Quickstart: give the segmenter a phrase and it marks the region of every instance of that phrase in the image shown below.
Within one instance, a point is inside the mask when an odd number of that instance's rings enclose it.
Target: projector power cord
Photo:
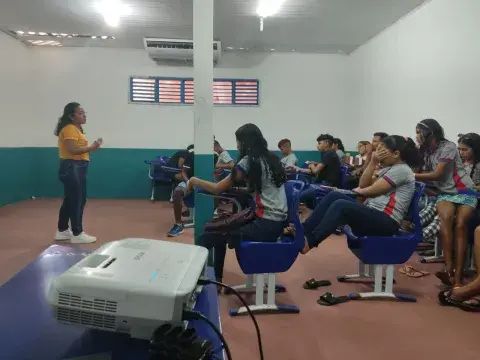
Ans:
[[[264,360],[263,348],[262,343],[260,330],[258,324],[254,315],[249,307],[246,303],[242,296],[232,287],[220,282],[204,278],[199,278],[198,284],[201,285],[215,284],[216,285],[229,290],[230,291],[235,294],[242,303],[246,309],[254,324],[256,330],[259,352],[260,356],[260,360]],[[226,356],[228,357],[228,352]],[[224,350],[227,352],[227,349]]]
[[[213,322],[201,313],[196,311],[183,311],[183,319],[188,321],[195,320],[199,320],[203,321],[208,324],[213,331],[214,331],[220,340],[222,344],[226,354],[227,358],[227,360],[232,360],[232,356],[228,344],[226,340],[221,332]]]

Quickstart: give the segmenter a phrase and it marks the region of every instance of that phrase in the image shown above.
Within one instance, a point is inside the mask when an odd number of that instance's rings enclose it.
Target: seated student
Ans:
[[[458,149],[466,171],[471,177],[477,191],[480,191],[480,135],[473,133],[468,133],[459,138],[458,143]]]
[[[215,166],[215,178],[219,180],[223,170],[232,170],[234,167],[234,162],[228,151],[223,148],[218,141],[214,140],[214,151],[217,156],[214,160]]]
[[[480,242],[480,226],[476,228],[474,235],[474,255],[477,272],[477,277],[467,285],[461,287],[457,287],[448,291],[441,291],[438,295],[439,303],[444,306],[450,306],[457,307],[465,311],[478,312],[480,311]]]
[[[333,137],[328,134],[322,134],[317,139],[317,148],[321,153],[321,161],[318,163],[310,163],[307,169],[300,168],[296,167],[295,170],[299,172],[315,175],[315,183],[335,187],[339,187],[340,181],[341,164],[336,152],[333,148]],[[300,202],[305,203],[308,208],[313,209],[318,192],[315,188],[310,187],[303,191],[300,197]]]
[[[418,163],[419,159],[417,150],[413,140],[400,136],[394,135],[383,139],[374,153],[360,180],[360,186],[354,190],[367,200],[362,204],[339,192],[333,191],[324,197],[304,224],[306,243],[302,253],[304,254],[333,234],[340,225],[349,225],[354,233],[363,236],[369,235],[376,236],[391,236],[398,231],[401,223],[407,213],[415,191],[415,180],[413,170],[409,167]],[[374,183],[372,176],[378,164],[382,164],[383,168],[380,173],[378,178]]]
[[[363,154],[361,160],[361,167],[352,173],[347,179],[347,188],[352,189],[358,186],[358,182],[364,170],[368,165],[370,161],[372,154],[376,149],[378,145],[382,140],[388,136],[388,134],[381,132],[375,132],[373,136],[371,144],[367,142],[363,150]],[[376,176],[376,173],[373,174]],[[360,148],[359,151],[360,154]]]
[[[168,167],[181,169],[184,165],[185,159],[188,155],[188,154],[194,150],[194,144],[190,145],[185,149],[180,150],[174,153],[170,158],[166,165]],[[175,183],[179,183],[183,180],[182,173],[177,173],[179,174],[175,174],[173,179]]]
[[[282,165],[286,168],[289,167],[293,167],[298,165],[298,160],[291,147],[291,141],[288,139],[283,139],[278,142],[278,147],[282,155],[281,161]]]
[[[416,180],[430,183],[438,192],[436,203],[436,208],[440,221],[440,234],[446,269],[435,274],[445,286],[461,286],[463,275],[463,270],[468,234],[468,224],[474,213],[477,203],[477,197],[473,192],[474,184],[468,173],[466,172],[455,144],[445,139],[443,128],[435,119],[426,119],[418,123],[416,129],[417,139],[425,166],[425,172],[415,174]],[[453,256],[454,231],[452,231],[455,223],[456,256],[455,263]]]
[[[461,136],[458,141],[458,150],[466,171],[472,179],[475,185],[475,190],[480,191],[480,135],[472,133],[464,135],[461,134]],[[437,194],[430,193],[429,195],[435,195],[429,197],[429,202],[424,209],[421,210],[420,215],[422,226],[423,237],[424,241],[428,241],[432,242],[436,241],[438,233],[440,232],[440,219],[437,213],[436,208],[436,196]],[[425,192],[429,191],[428,186]],[[474,222],[476,219],[472,219]]]
[[[180,172],[181,182],[178,183],[174,190],[173,195],[173,204],[175,224],[172,227],[167,234],[168,237],[175,237],[183,233],[184,229],[184,225],[182,219],[182,212],[183,200],[186,194],[188,180],[193,176],[194,172],[194,152],[192,147],[189,152],[185,155],[184,162],[182,167],[182,171]]]
[[[219,194],[225,192],[239,181],[246,181],[248,189],[255,201],[255,217],[253,221],[227,234],[213,234],[205,233],[199,239],[198,245],[203,246],[209,249],[214,248],[214,267],[216,279],[221,282],[223,275],[223,270],[227,244],[232,248],[237,247],[244,239],[249,241],[276,242],[278,238],[283,232],[287,220],[288,208],[284,184],[286,180],[285,172],[278,157],[268,150],[267,143],[259,128],[253,124],[245,124],[235,132],[239,154],[239,161],[230,175],[218,183],[208,182],[195,177],[191,178],[188,184],[188,191],[192,191],[196,187],[213,194]]]
[[[343,164],[345,160],[345,152],[344,146],[340,138],[334,138],[333,141],[333,148],[336,152],[336,153],[340,160],[341,164]]]

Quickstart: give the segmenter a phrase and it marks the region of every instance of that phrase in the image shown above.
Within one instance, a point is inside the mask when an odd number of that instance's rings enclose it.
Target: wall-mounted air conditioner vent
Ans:
[[[193,62],[193,49],[194,45],[192,40],[167,39],[151,38],[144,38],[144,47],[151,59],[160,64],[165,63],[171,63],[173,62],[184,63],[190,66]],[[221,41],[213,41],[213,61],[215,65],[221,56]]]

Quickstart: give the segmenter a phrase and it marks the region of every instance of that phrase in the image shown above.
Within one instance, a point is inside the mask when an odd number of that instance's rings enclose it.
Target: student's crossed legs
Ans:
[[[301,252],[305,254],[312,248],[317,246],[330,235],[334,233],[337,228],[342,225],[349,225],[354,233],[361,236],[371,235],[376,236],[390,236],[398,231],[399,225],[387,215],[382,212],[368,207],[359,203],[353,198],[339,192],[331,191],[320,202],[310,216],[304,223],[304,231],[306,239],[306,243],[304,248]]]

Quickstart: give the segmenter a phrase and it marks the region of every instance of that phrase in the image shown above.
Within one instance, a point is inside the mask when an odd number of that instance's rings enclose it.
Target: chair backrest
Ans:
[[[294,224],[295,228],[295,236],[293,242],[297,244],[301,250],[304,246],[304,239],[303,226],[298,215],[298,209],[299,203],[300,193],[303,187],[303,182],[299,181],[292,180],[285,183],[285,190],[287,199],[288,207],[288,220],[289,224]]]
[[[342,189],[345,189],[347,185],[346,183],[348,172],[349,174],[349,168],[347,165],[343,165],[343,163],[340,167],[340,185]]]
[[[157,159],[160,162],[164,164],[167,164],[170,159],[170,157],[168,156],[157,156],[156,160]]]
[[[421,240],[422,234],[422,226],[420,216],[420,210],[419,205],[425,189],[425,184],[420,182],[415,182],[415,190],[414,195],[411,202],[408,213],[408,217],[412,220],[415,226],[415,235],[419,236],[419,240]]]

